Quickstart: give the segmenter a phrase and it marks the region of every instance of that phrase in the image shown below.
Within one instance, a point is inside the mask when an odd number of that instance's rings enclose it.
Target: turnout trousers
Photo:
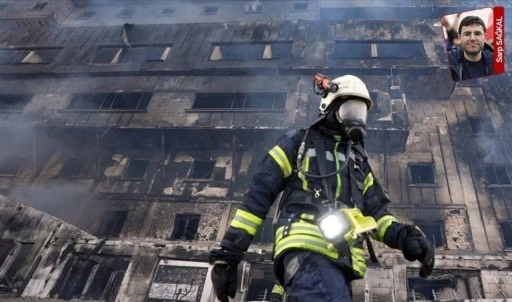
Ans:
[[[348,272],[350,268],[343,267],[324,256],[313,252],[296,250],[287,252],[283,257],[284,275],[284,284],[289,302],[341,302],[352,301],[351,279]]]

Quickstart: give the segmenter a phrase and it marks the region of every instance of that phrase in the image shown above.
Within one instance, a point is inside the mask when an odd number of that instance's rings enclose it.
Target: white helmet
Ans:
[[[321,100],[319,108],[321,114],[326,114],[331,104],[335,99],[340,98],[345,98],[350,96],[354,96],[365,100],[368,106],[369,111],[373,105],[373,102],[370,97],[369,92],[366,86],[363,81],[359,78],[355,76],[351,75],[344,75],[333,80],[332,82],[338,85],[338,90],[335,92],[330,92],[324,97]]]

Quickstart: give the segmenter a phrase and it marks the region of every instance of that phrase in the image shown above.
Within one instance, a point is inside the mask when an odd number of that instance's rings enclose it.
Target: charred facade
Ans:
[[[436,269],[431,279],[417,279],[418,265],[405,261],[400,252],[375,244],[381,266],[371,266],[365,280],[354,282],[354,301],[499,299],[512,298],[512,181],[510,73],[454,84],[447,68],[439,15],[472,9],[481,4],[464,1],[243,1],[159,1],[142,4],[138,1],[69,0],[31,1],[2,0],[0,8],[0,194],[0,300],[11,300],[194,301],[213,301],[207,256],[210,249],[221,239],[250,182],[254,167],[279,136],[292,129],[306,127],[317,118],[319,100],[312,90],[312,77],[318,72],[332,77],[353,73],[367,83],[376,107],[370,112],[367,145],[374,170],[392,196],[391,210],[401,221],[419,224],[436,246]],[[266,301],[272,286],[272,224],[273,208],[239,269],[238,301]],[[488,5],[505,5],[507,10],[512,3],[495,1]]]

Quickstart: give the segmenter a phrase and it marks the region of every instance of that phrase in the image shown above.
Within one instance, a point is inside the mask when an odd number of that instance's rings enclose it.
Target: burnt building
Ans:
[[[407,263],[400,252],[375,243],[380,265],[369,265],[367,279],[354,282],[354,301],[497,300],[512,298],[512,154],[512,118],[510,73],[455,84],[449,76],[439,16],[480,7],[481,1],[345,1],[311,0],[282,1],[216,0],[203,1],[55,0],[38,1],[0,0],[0,301],[88,300],[115,301],[214,301],[207,257],[210,249],[219,242],[243,197],[255,166],[280,135],[292,129],[307,127],[318,115],[319,97],[312,91],[312,77],[319,72],[332,78],[345,74],[354,74],[366,81],[376,105],[369,117],[367,144],[373,168],[391,195],[390,210],[402,221],[419,225],[436,246],[436,269],[429,279],[418,278],[419,263]],[[272,274],[272,219],[276,209],[272,209],[239,268],[238,301],[266,301],[274,281]],[[489,1],[489,5],[511,7],[510,1]]]

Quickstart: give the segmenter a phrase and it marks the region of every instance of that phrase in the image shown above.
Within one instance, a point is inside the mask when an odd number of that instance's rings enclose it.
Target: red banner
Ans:
[[[497,6],[493,8],[494,42],[494,63],[493,67],[494,71],[494,74],[500,74],[504,72],[505,68],[505,33],[504,24],[505,26],[504,17],[504,6]]]

